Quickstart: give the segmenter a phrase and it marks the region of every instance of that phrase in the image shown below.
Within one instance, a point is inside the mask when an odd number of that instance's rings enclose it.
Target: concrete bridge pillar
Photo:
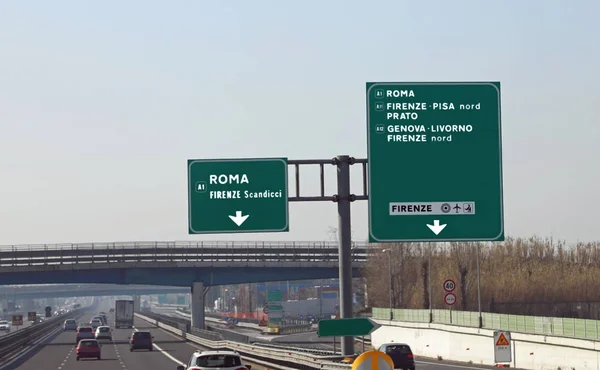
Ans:
[[[139,295],[135,295],[133,296],[134,306],[134,312],[141,312],[141,296]]]
[[[208,291],[203,282],[194,282],[192,286],[191,293],[191,326],[198,329],[205,329],[205,296]]]

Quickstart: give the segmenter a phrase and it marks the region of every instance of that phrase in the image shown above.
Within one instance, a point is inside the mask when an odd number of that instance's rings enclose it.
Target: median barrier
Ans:
[[[23,347],[26,347],[42,337],[55,331],[58,332],[62,327],[64,320],[80,316],[86,308],[81,308],[67,313],[50,318],[41,323],[24,328],[1,337],[0,338],[0,359],[3,363],[8,358],[16,355],[21,352]]]

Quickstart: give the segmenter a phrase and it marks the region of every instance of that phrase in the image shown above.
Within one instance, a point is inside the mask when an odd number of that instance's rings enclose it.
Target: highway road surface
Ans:
[[[75,345],[75,331],[62,332],[48,343],[39,346],[37,353],[26,356],[25,361],[9,368],[23,370],[101,370],[117,369],[122,370],[143,370],[160,369],[175,370],[178,365],[186,364],[194,352],[201,347],[191,342],[187,342],[176,336],[157,328],[146,322],[136,318],[135,323],[135,328],[141,331],[149,330],[155,338],[153,351],[141,350],[130,353],[127,337],[131,335],[134,329],[113,329],[113,341],[102,341],[102,360],[88,359],[76,360]],[[249,363],[253,370],[265,370],[265,368],[257,364]],[[109,314],[108,321],[113,322],[115,317]],[[85,320],[88,316],[84,316],[79,321]]]
[[[75,347],[75,331],[61,332],[49,341],[38,346],[35,351],[31,352],[18,361],[3,369],[8,370],[18,369],[23,370],[107,370],[111,369],[128,370],[174,370],[178,365],[186,363],[195,350],[202,349],[199,345],[185,341],[140,319],[136,318],[134,327],[138,330],[147,330],[153,333],[154,339],[154,348],[152,352],[144,350],[130,352],[127,337],[131,335],[134,329],[113,329],[113,341],[102,341],[102,360],[88,359],[76,360]],[[467,369],[478,370],[491,368],[482,366],[443,362],[427,359],[417,359],[418,370],[450,370]],[[278,337],[277,343],[293,345],[293,342],[310,342],[327,346],[321,338],[316,337],[316,333],[305,333]],[[94,314],[90,312],[81,317],[78,321],[84,321]],[[263,366],[248,362],[257,370],[266,370]],[[114,322],[114,316],[109,314],[109,322]],[[108,311],[108,307],[100,310]]]

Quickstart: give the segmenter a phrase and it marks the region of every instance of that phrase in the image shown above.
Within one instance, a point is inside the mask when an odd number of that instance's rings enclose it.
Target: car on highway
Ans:
[[[112,332],[110,327],[108,326],[100,326],[96,329],[95,334],[95,339],[99,340],[100,339],[105,339],[112,340]]]
[[[5,320],[0,320],[0,332],[7,332],[7,333],[11,331],[11,327],[9,322]]]
[[[95,316],[90,319],[90,322],[94,320],[99,320],[101,323],[101,325],[107,325],[106,321],[100,316]]]
[[[149,351],[153,351],[153,340],[154,338],[150,332],[146,331],[134,331],[130,337],[127,338],[130,340],[130,351],[133,351],[137,349],[148,349]]]
[[[76,343],[78,343],[82,340],[87,339],[95,339],[95,334],[94,330],[90,327],[89,326],[85,326],[79,328],[76,335]]]
[[[78,361],[82,358],[95,358],[100,361],[101,357],[101,345],[97,340],[93,339],[84,339],[79,342],[76,351],[76,360]]]
[[[386,353],[392,360],[394,364],[394,369],[415,370],[415,363],[413,354],[411,349],[408,344],[400,343],[385,343],[379,347],[378,351]]]
[[[64,325],[63,327],[64,331],[71,330],[77,331],[78,327],[76,320],[70,319],[68,319],[64,321]]]
[[[234,351],[196,351],[191,357],[186,366],[181,365],[176,368],[178,370],[213,370],[217,369],[222,370],[245,370],[243,369],[251,370],[251,365],[245,365],[240,355],[240,354]]]
[[[110,308],[109,311],[110,313],[114,313],[115,309],[114,311],[114,308]]]
[[[100,319],[93,319],[89,322],[89,326],[94,330],[96,330],[98,327],[103,325],[103,324]]]

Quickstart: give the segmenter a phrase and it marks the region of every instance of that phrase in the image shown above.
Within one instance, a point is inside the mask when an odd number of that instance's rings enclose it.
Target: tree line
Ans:
[[[482,311],[549,316],[600,317],[600,290],[596,289],[600,280],[600,242],[570,244],[550,238],[531,237],[527,238],[507,238],[504,242],[484,243],[463,242],[441,243],[397,243],[375,244],[371,246],[371,254],[362,274],[367,286],[368,303],[369,307],[389,307],[390,281],[393,308],[428,308],[430,296],[433,309],[445,308],[443,282],[451,278],[456,284],[455,294],[457,299],[454,309],[476,311],[478,307],[477,296],[477,258],[479,254]],[[388,275],[391,266],[391,281]]]

